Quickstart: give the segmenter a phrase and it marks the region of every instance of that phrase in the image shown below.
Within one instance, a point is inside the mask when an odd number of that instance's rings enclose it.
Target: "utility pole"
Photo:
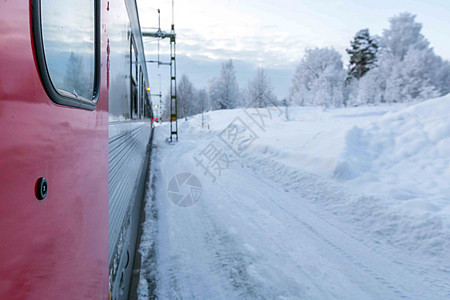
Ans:
[[[158,9],[158,16],[159,20],[158,29],[156,32],[142,32],[143,37],[150,37],[158,39],[158,56],[156,61],[150,60],[146,62],[157,63],[159,69],[159,65],[166,65],[170,67],[170,103],[169,107],[170,111],[170,141],[178,141],[178,118],[177,95],[176,70],[176,36],[174,22],[174,1],[172,0],[172,20],[171,31],[169,32],[162,31],[160,25],[160,9]],[[159,41],[166,38],[170,39],[170,62],[164,62],[160,61]],[[161,89],[160,91],[160,109],[161,107]]]

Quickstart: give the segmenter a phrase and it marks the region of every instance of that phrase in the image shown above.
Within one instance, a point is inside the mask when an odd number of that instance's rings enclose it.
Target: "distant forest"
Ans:
[[[349,61],[345,69],[341,54],[332,48],[320,48],[306,49],[305,54],[295,71],[288,99],[278,99],[274,96],[270,79],[263,69],[258,69],[253,80],[244,88],[240,88],[236,78],[236,72],[231,60],[222,63],[221,74],[210,80],[207,89],[195,89],[187,75],[183,75],[177,87],[179,117],[184,117],[211,110],[226,109],[249,106],[254,107],[261,107],[273,105],[281,105],[337,107],[371,104],[405,102],[416,102],[445,95],[450,92],[450,62],[435,54],[429,42],[421,33],[422,25],[415,20],[416,16],[406,12],[390,18],[390,27],[384,30],[382,36],[372,36],[367,28],[357,32],[346,50],[349,56]],[[168,100],[166,102],[163,118],[168,118]]]

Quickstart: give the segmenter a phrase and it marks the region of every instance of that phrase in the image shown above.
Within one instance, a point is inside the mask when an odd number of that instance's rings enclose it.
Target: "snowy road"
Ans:
[[[143,300],[154,295],[161,299],[435,299],[450,298],[450,272],[445,265],[438,267],[434,261],[411,255],[382,241],[369,239],[334,213],[323,209],[314,199],[327,197],[327,201],[340,201],[346,197],[352,197],[334,181],[297,168],[288,172],[285,178],[291,178],[290,182],[281,182],[271,175],[278,164],[270,159],[247,155],[245,159],[233,163],[215,182],[199,167],[194,159],[213,139],[213,135],[189,136],[189,130],[176,145],[169,145],[163,141],[167,128],[163,126],[156,129],[156,136],[152,167],[154,191],[151,196],[155,202],[147,205],[147,210],[153,209],[155,220],[147,219],[147,243],[143,243],[144,252],[143,269],[148,269],[141,278],[139,294]],[[189,172],[198,178],[202,185],[202,194],[198,203],[191,207],[178,207],[169,200],[167,189],[169,182],[175,174]]]

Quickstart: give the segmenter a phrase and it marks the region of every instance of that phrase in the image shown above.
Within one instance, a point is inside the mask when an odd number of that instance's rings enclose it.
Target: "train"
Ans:
[[[128,299],[133,292],[132,287],[136,279],[132,268],[138,268],[135,258],[147,178],[153,132],[153,115],[149,80],[136,0],[59,0],[16,0],[0,2],[0,299]]]

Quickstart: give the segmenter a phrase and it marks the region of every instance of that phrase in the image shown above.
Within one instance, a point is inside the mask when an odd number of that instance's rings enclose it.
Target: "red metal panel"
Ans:
[[[106,63],[102,63],[102,82],[99,103],[94,111],[65,107],[56,104],[49,99],[41,83],[34,57],[31,29],[30,1],[25,0],[1,1],[0,18],[0,299],[108,299],[108,94],[106,84],[107,70]],[[48,198],[39,202],[35,196],[35,183],[40,176],[48,179]],[[106,0],[102,5],[102,62],[107,62],[106,9]]]

